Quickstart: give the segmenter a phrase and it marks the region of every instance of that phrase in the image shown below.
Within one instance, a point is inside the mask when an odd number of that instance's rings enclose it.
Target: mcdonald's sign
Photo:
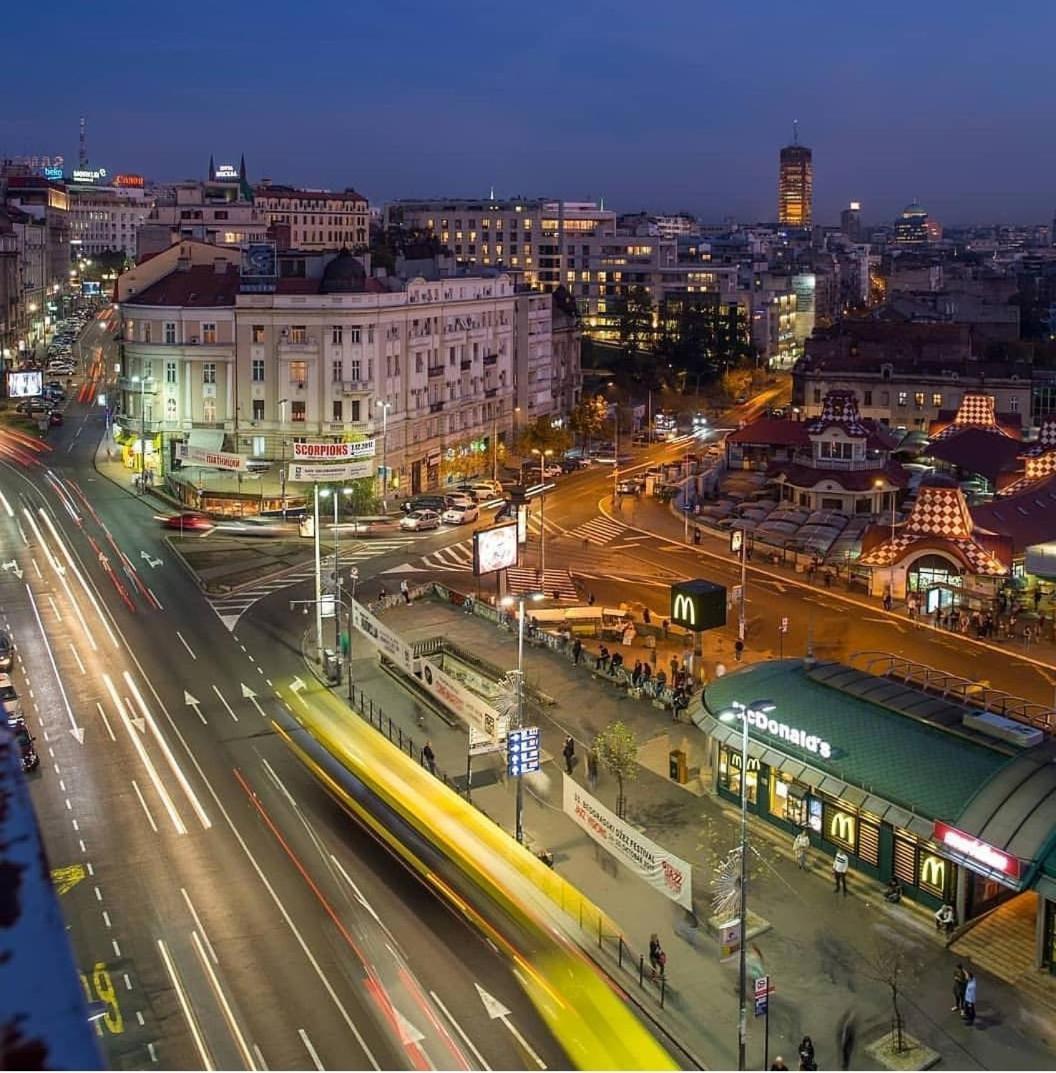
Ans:
[[[919,882],[921,886],[929,887],[935,890],[944,892],[946,888],[946,876],[947,862],[942,858],[931,855],[921,855]]]
[[[693,632],[699,632],[726,625],[726,591],[725,587],[700,579],[675,584],[671,586],[671,622]]]
[[[847,813],[833,809],[830,813],[829,824],[829,834],[834,841],[853,846],[855,842],[855,828],[856,822],[855,817]]]

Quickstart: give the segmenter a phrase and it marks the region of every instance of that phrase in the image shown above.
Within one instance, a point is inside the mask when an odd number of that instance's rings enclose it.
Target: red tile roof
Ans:
[[[175,270],[137,294],[131,295],[125,300],[129,303],[139,305],[194,307],[209,307],[234,306],[240,285],[240,272],[237,265],[228,265],[223,273],[215,271],[214,266],[210,265],[193,265],[183,270]]]
[[[798,446],[809,447],[810,442],[806,422],[779,418],[762,417],[727,435],[727,442],[742,444],[772,446]]]
[[[1018,494],[1000,498],[971,510],[973,520],[979,526],[1006,536],[1011,539],[1016,554],[1021,556],[1027,546],[1056,539],[1056,474],[1038,482],[1027,490]]]
[[[908,483],[908,475],[898,462],[890,462],[885,465],[866,470],[827,469],[815,468],[797,463],[777,463],[768,470],[768,477],[772,479],[783,475],[787,484],[806,489],[813,488],[823,481],[831,481],[839,485],[843,490],[859,492],[872,489],[876,480],[882,477],[892,486],[902,488]]]

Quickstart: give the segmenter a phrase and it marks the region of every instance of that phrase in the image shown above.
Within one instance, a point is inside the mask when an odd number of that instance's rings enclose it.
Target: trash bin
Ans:
[[[324,650],[323,663],[323,668],[324,674],[328,682],[332,684],[339,682],[341,678],[341,660],[333,649],[328,648]]]
[[[669,757],[669,777],[674,781],[680,784],[685,784],[688,779],[688,774],[687,759],[685,751],[680,749],[670,750]]]

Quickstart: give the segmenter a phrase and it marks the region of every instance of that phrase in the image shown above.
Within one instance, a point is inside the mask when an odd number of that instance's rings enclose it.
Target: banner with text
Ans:
[[[375,440],[371,439],[354,442],[335,442],[317,441],[297,442],[293,444],[293,458],[297,461],[321,462],[326,461],[343,461],[373,457],[375,453]]]
[[[670,853],[644,836],[608,809],[565,773],[563,779],[563,810],[593,839],[607,850],[617,859],[667,897],[687,910],[692,912],[691,865]]]
[[[408,674],[414,674],[416,661],[412,646],[378,619],[360,603],[352,601],[351,606],[353,627],[361,633],[382,653]]]
[[[243,472],[248,470],[249,457],[245,455],[209,450],[182,443],[177,445],[177,457],[184,465]]]
[[[287,479],[293,483],[317,483],[340,482],[372,477],[375,469],[371,460],[344,463],[327,463],[317,464],[296,462],[288,464]]]
[[[505,732],[505,722],[498,712],[454,677],[443,671],[439,666],[424,657],[421,661],[421,683],[449,710],[463,720],[466,724],[491,740],[498,740]]]

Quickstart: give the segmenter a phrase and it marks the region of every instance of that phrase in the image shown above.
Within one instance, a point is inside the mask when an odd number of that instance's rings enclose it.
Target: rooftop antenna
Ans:
[[[79,167],[83,170],[87,169],[88,165],[88,159],[86,143],[86,118],[82,115],[79,122]]]
[[[798,120],[793,119],[793,145],[798,145]]]

